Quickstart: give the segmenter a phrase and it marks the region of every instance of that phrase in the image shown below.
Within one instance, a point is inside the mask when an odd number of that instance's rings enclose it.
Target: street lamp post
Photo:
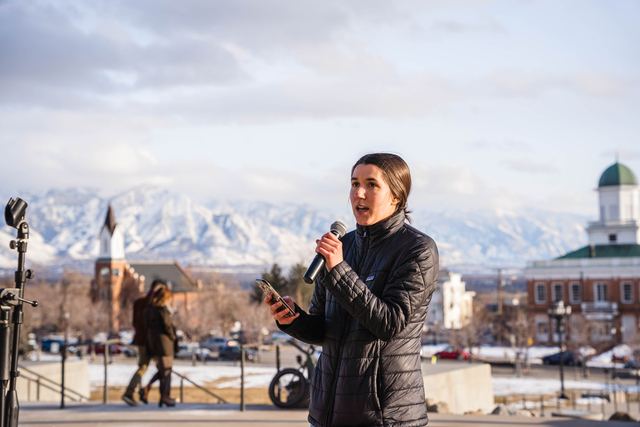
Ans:
[[[557,332],[559,336],[560,346],[560,370],[561,392],[559,398],[564,399],[569,399],[565,394],[564,385],[564,342],[565,320],[571,313],[571,307],[564,305],[562,300],[547,308],[548,315],[556,320]]]
[[[612,341],[615,346],[616,343],[616,337],[617,329],[614,327],[612,327],[611,330]],[[612,380],[615,381],[616,377],[616,365],[615,361],[613,361],[612,366]],[[615,357],[615,352],[614,355]]]

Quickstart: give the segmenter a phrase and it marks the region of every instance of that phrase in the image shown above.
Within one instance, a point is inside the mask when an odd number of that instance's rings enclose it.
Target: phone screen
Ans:
[[[278,312],[285,310],[289,310],[289,315],[294,316],[295,312],[273,288],[266,280],[262,279],[256,279],[255,282],[262,290],[265,297],[270,294],[274,300],[282,302],[282,306]]]

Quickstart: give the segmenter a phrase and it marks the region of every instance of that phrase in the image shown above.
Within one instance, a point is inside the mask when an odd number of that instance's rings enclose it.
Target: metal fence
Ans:
[[[630,392],[629,387],[625,387],[619,384],[611,383],[604,389],[573,389],[565,391],[566,399],[561,397],[560,392],[553,394],[524,394],[494,397],[494,401],[497,405],[501,403],[513,408],[528,410],[540,410],[540,416],[545,416],[545,412],[558,411],[569,408],[573,410],[584,410],[591,413],[602,413],[604,418],[606,407],[612,404],[614,412],[623,411],[630,413],[636,406],[640,413],[640,392],[636,389]]]

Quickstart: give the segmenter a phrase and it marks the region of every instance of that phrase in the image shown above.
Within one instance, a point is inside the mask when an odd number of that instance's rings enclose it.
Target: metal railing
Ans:
[[[565,391],[566,399],[562,397],[560,392],[553,394],[519,394],[507,396],[495,396],[493,401],[497,404],[501,403],[507,406],[515,405],[517,409],[529,410],[534,409],[539,409],[541,418],[545,416],[545,410],[555,410],[560,412],[564,409],[569,407],[573,410],[582,409],[590,413],[601,413],[604,420],[607,404],[613,404],[613,412],[617,412],[621,409],[626,409],[627,414],[631,412],[633,402],[637,402],[639,412],[640,410],[640,389],[636,387],[636,392],[630,392],[628,388],[615,381],[605,384],[606,389],[573,389]]]
[[[217,404],[225,403],[229,403],[225,399],[219,396],[207,389],[197,384],[187,377],[175,371],[172,371],[172,375],[176,375],[176,376],[180,377],[180,402],[184,402],[184,381],[187,381],[200,390],[210,395],[218,400]]]
[[[580,304],[581,311],[585,313],[593,313],[597,312],[606,313],[611,313],[617,316],[618,310],[618,305],[616,302],[602,301],[597,302],[584,302]]]
[[[103,398],[103,404],[107,404],[108,398],[108,374],[109,344],[112,344],[125,346],[137,353],[137,349],[130,345],[124,343],[119,339],[112,339],[106,341],[94,344],[104,345],[104,375]],[[172,374],[178,376],[180,379],[180,401],[184,403],[184,381],[186,381],[194,386],[198,389],[217,399],[218,404],[224,403],[224,404],[228,403],[225,399],[204,387],[196,383],[184,375],[172,370]],[[242,365],[242,376],[244,376],[244,358],[243,356]],[[244,387],[240,393],[244,394]],[[244,357],[244,349],[241,350]],[[244,381],[242,381],[242,388],[244,385]]]
[[[245,370],[246,348],[258,348],[258,350],[263,343],[256,342],[254,343],[241,344],[240,348],[241,350],[241,384],[240,407],[241,412],[246,410],[245,395]]]
[[[61,395],[61,409],[64,408],[64,401],[65,397],[73,401],[89,401],[90,397],[85,396],[80,393],[70,389],[64,385],[64,377],[67,347],[64,343],[61,350],[62,354],[62,383],[59,384],[22,366],[21,369],[36,377],[36,379],[25,377],[28,382],[28,395],[31,395],[30,389],[32,381],[36,383],[36,390],[37,398],[39,401],[40,387],[44,387],[53,391]],[[127,347],[131,349],[137,354],[137,350],[135,347],[125,343],[118,339],[112,339],[100,342],[86,342],[74,344],[74,347],[94,347],[100,344],[104,349],[104,373],[103,396],[103,404],[108,404],[108,367],[110,355],[109,345],[119,345]],[[256,342],[241,345],[241,355],[240,359],[241,367],[240,411],[245,411],[246,407],[245,402],[245,370],[246,348],[259,348],[263,343]],[[186,381],[194,386],[198,389],[217,399],[217,404],[228,403],[224,398],[216,394],[210,390],[197,384],[186,376],[175,371],[171,372],[180,378],[180,401],[184,403],[184,382]],[[47,380],[51,385],[42,382]]]

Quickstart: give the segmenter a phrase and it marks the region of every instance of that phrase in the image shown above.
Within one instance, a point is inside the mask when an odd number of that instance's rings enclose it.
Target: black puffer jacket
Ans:
[[[302,316],[290,325],[280,325],[280,329],[294,337],[308,343],[322,345],[323,349],[312,378],[311,399],[308,421],[315,426],[424,426],[428,423],[420,356],[422,328],[438,276],[438,252],[435,242],[429,237],[405,223],[404,211],[399,211],[386,221],[367,227],[359,226],[342,238],[344,261],[316,280],[312,303],[308,315],[296,307]]]

